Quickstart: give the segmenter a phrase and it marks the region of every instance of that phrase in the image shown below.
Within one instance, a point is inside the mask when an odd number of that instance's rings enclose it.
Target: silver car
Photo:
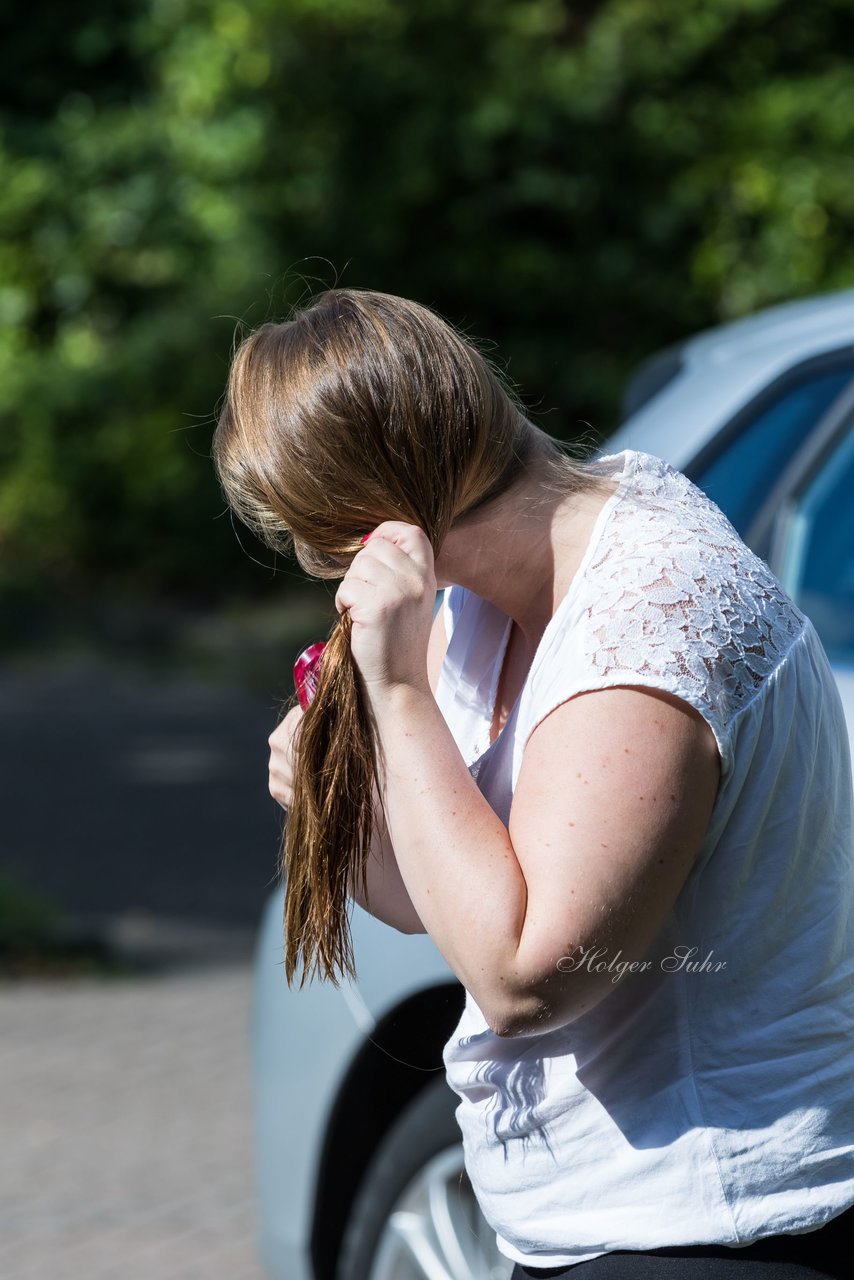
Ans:
[[[498,1252],[466,1179],[455,1112],[458,1099],[445,1082],[441,1051],[462,1011],[463,990],[426,934],[403,935],[354,906],[352,920],[358,983],[289,990],[283,976],[282,891],[267,903],[258,943],[253,1029],[254,1096],[261,1252],[270,1277],[286,1280],[505,1280],[513,1265]],[[638,369],[625,392],[622,425],[601,452],[633,448],[663,457],[707,491],[813,622],[831,659],[854,736],[854,294],[853,289],[776,307],[753,317],[706,331],[657,354]]]

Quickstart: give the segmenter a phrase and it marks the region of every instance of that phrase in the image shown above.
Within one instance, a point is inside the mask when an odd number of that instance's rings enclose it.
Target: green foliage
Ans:
[[[30,957],[45,955],[56,949],[55,941],[59,922],[59,913],[55,904],[40,895],[22,887],[6,876],[0,876],[0,979],[19,972],[25,957],[31,962]]]
[[[46,936],[55,926],[58,920],[58,912],[54,904],[40,896],[22,888],[5,876],[0,876],[0,939],[13,941],[29,940]]]
[[[854,11],[846,0],[696,0],[427,0],[409,5],[381,0],[92,0],[83,7],[52,1],[16,12],[0,50],[3,91],[0,138],[0,582],[32,577],[56,585],[124,584],[205,592],[271,579],[241,551],[217,490],[208,454],[212,415],[223,386],[236,319],[253,324],[281,312],[311,288],[342,282],[415,296],[490,343],[546,426],[557,434],[612,429],[625,376],[640,357],[685,333],[785,298],[854,284],[854,67]],[[272,559],[242,530],[241,543],[268,565]]]
[[[54,902],[4,876],[0,876],[0,982],[35,977],[52,979],[84,976],[106,978],[127,976],[131,966],[119,955],[113,954],[105,942],[96,936],[76,931],[63,922],[60,910]]]

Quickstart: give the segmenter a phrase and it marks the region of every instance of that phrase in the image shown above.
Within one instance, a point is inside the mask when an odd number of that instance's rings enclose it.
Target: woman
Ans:
[[[815,629],[709,499],[660,459],[635,451],[574,462],[534,425],[476,348],[425,307],[380,293],[333,289],[284,324],[264,325],[237,349],[213,446],[217,471],[231,507],[273,547],[290,547],[311,573],[342,579],[316,697],[305,716],[293,709],[271,736],[270,791],[287,810],[286,977],[353,973],[347,913],[350,898],[403,932],[427,931],[466,989],[466,1009],[445,1050],[470,1180],[516,1276],[733,1278],[761,1265],[765,1280],[843,1274],[833,1252],[854,1221],[854,1099],[852,1095],[852,788],[846,729],[836,688]],[[446,588],[434,621],[436,588]]]

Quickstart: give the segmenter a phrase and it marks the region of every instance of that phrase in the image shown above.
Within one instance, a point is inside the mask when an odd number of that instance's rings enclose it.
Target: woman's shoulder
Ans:
[[[535,720],[543,706],[580,691],[624,685],[643,686],[668,692],[693,705],[712,725],[720,742],[727,744],[736,714],[769,687],[769,676],[781,664],[808,621],[767,566],[743,541],[721,509],[684,475],[655,455],[627,451],[601,459],[605,473],[624,467],[619,497],[588,556],[558,629],[542,658],[531,713]]]
[[[631,635],[639,642],[712,645],[718,654],[734,647],[748,664],[758,646],[772,666],[800,633],[807,620],[768,566],[742,539],[721,508],[685,475],[656,455],[633,452],[622,494],[586,566],[582,587],[586,614],[600,627]]]

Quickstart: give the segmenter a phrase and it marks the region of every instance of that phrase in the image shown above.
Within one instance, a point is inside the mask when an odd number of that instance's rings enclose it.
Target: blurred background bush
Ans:
[[[237,321],[252,327],[335,282],[412,295],[491,344],[538,419],[556,435],[605,434],[614,426],[624,376],[641,357],[688,332],[789,297],[854,284],[854,10],[848,0],[576,0],[239,0],[42,0],[29,7],[6,5],[0,66],[0,602],[103,600],[106,591],[211,604],[296,589],[300,577],[292,565],[283,578],[245,530],[237,538],[213,477],[208,444]]]

